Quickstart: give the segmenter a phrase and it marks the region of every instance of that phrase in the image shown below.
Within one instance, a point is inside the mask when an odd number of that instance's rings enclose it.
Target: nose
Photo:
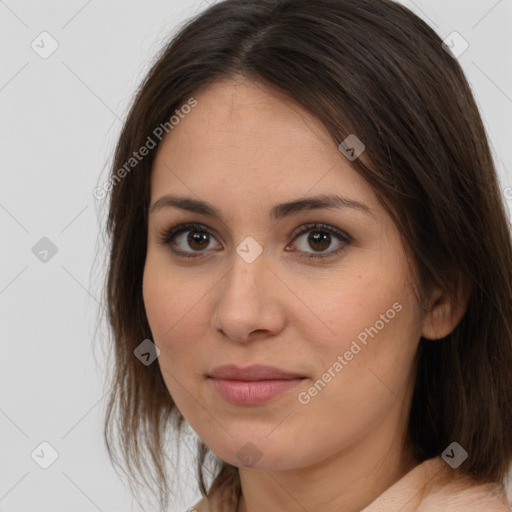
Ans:
[[[242,342],[247,342],[259,337],[269,337],[277,335],[282,331],[286,322],[286,317],[282,303],[279,297],[279,289],[282,285],[268,266],[263,254],[250,263],[235,253],[233,265],[217,288],[218,292],[212,316],[212,329],[233,341]]]

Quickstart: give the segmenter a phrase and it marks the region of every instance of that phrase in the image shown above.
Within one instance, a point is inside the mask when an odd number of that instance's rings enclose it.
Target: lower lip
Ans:
[[[303,381],[303,378],[299,378],[283,380],[240,381],[210,378],[216,391],[228,402],[238,405],[252,405],[262,403],[267,401],[293,388]]]

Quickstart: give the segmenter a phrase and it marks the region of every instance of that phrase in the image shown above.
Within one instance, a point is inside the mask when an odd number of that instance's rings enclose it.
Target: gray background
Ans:
[[[2,187],[0,191],[0,221],[2,225],[0,300],[2,310],[0,374],[0,512],[39,511],[65,512],[141,510],[111,466],[102,440],[103,384],[107,368],[100,339],[94,337],[105,267],[105,248],[100,236],[106,211],[106,201],[95,199],[91,191],[105,181],[115,141],[134,91],[160,47],[183,21],[207,5],[206,1],[182,2],[175,0],[130,1],[74,0],[70,1],[0,0],[0,109],[0,131]],[[482,0],[474,1],[404,1],[444,38],[457,30],[470,46],[459,58],[471,84],[489,134],[508,207],[512,208],[512,151],[509,126],[512,115],[512,34],[512,0]],[[179,466],[181,494],[172,510],[183,511],[199,498],[189,454],[185,453]],[[45,440],[58,452],[58,459],[47,469],[42,469],[30,455]],[[58,44],[56,52],[44,59],[30,46],[35,39],[39,52],[51,50],[51,41],[38,36],[46,30]],[[46,236],[58,251],[42,262],[46,241],[38,242]]]

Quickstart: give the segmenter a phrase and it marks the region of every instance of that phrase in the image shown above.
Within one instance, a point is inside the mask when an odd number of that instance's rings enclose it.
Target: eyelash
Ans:
[[[292,233],[293,240],[310,231],[316,230],[320,232],[327,232],[336,237],[343,243],[339,248],[325,253],[309,253],[305,256],[300,256],[309,259],[323,259],[336,256],[344,250],[346,245],[350,244],[352,240],[350,236],[338,229],[326,224],[318,223],[309,223],[303,225]],[[159,233],[159,243],[171,246],[173,238],[184,232],[191,231],[205,233],[214,237],[213,233],[204,225],[196,223],[183,223],[163,231]],[[195,254],[181,251],[171,248],[172,252],[180,257],[191,258],[198,258],[202,256],[201,251],[199,251]]]

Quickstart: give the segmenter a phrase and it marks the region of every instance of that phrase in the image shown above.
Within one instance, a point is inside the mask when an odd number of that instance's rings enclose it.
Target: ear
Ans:
[[[455,329],[462,319],[467,308],[471,289],[469,281],[464,279],[459,275],[457,278],[457,284],[452,287],[452,293],[438,286],[434,287],[430,299],[430,307],[424,317],[424,322],[422,332],[422,337],[427,339],[434,340],[443,338],[447,336]]]

